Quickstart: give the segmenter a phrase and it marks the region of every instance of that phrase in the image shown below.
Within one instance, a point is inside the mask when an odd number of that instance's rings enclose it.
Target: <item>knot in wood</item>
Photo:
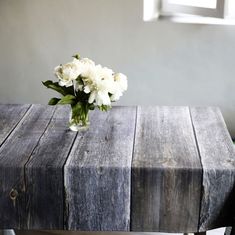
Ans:
[[[15,200],[17,198],[18,194],[17,190],[16,189],[12,189],[9,194],[9,195],[11,199],[11,200]]]

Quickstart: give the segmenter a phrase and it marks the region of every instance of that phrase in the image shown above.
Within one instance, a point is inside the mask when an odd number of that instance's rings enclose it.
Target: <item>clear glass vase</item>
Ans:
[[[90,124],[89,120],[89,116],[87,114],[87,117],[85,121],[86,122],[82,122],[80,118],[79,117],[75,119],[72,118],[72,110],[70,113],[69,124],[70,131],[71,130],[76,132],[80,131],[84,131],[88,129]]]

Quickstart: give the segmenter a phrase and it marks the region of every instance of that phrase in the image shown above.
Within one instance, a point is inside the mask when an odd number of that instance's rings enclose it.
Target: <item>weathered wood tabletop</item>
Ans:
[[[50,229],[94,231],[144,231],[189,232],[203,231],[214,228],[231,224],[231,215],[235,201],[234,185],[235,181],[235,154],[233,145],[219,109],[214,107],[115,107],[109,112],[92,111],[90,115],[90,130],[77,133],[69,131],[67,126],[69,108],[62,106],[54,107],[42,105],[0,105],[0,229],[12,228],[17,229]]]

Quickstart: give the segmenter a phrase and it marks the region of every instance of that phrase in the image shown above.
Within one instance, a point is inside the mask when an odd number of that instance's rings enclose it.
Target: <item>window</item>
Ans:
[[[224,5],[225,0],[165,0],[163,1],[162,2],[162,7],[161,11],[167,13],[183,13],[187,14],[205,16],[209,17],[213,17],[224,18],[224,11],[225,3]]]
[[[219,22],[225,23],[229,21],[224,21],[224,19],[232,19],[235,25],[235,0],[144,0],[144,21],[150,21],[154,19],[158,19],[160,15],[161,16],[174,17],[182,15],[185,20],[188,15],[191,22],[197,18],[194,17],[199,17],[200,21],[205,20],[205,22]]]
[[[187,6],[200,7],[204,8],[208,8],[215,9],[217,5],[217,1],[215,0],[169,0],[167,1],[171,4],[175,4]]]

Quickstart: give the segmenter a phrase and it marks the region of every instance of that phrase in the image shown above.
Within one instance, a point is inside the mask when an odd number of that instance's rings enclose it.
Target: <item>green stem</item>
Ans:
[[[71,104],[72,112],[72,119],[70,123],[71,125],[75,124],[76,125],[81,125],[86,126],[88,123],[88,118],[89,108],[87,103],[80,103],[82,104],[72,105]]]

